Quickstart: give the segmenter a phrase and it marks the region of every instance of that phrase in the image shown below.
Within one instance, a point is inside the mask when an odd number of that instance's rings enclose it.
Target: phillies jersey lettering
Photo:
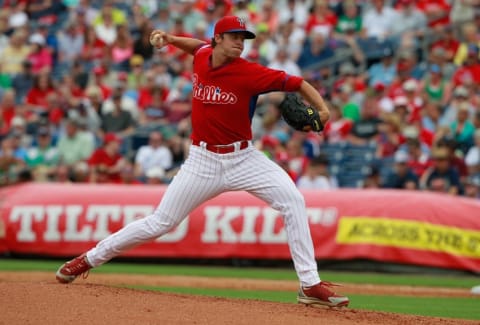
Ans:
[[[200,100],[204,103],[217,104],[235,104],[237,101],[237,97],[233,93],[225,92],[218,86],[212,85],[204,85],[198,82],[198,75],[194,73],[192,78],[193,84],[193,98]]]
[[[251,122],[256,106],[257,99],[260,94],[275,91],[283,91],[292,92],[298,90],[303,79],[299,77],[287,75],[284,71],[270,69],[259,64],[248,61],[242,58],[237,58],[226,64],[215,68],[211,66],[212,46],[204,45],[195,51],[193,65],[193,91],[191,119],[192,123],[192,139],[198,141],[204,141],[209,144],[218,145],[252,139]]]

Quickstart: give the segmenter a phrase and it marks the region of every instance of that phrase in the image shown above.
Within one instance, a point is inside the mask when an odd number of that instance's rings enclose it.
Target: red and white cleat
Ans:
[[[318,284],[310,287],[300,287],[297,298],[298,303],[301,303],[307,305],[319,305],[331,307],[344,307],[348,306],[349,302],[349,298],[344,296],[338,295],[329,288],[336,285],[329,282],[322,281]]]
[[[83,274],[84,279],[88,277],[88,272],[92,267],[88,262],[86,258],[86,254],[83,254],[65,263],[57,270],[56,275],[56,279],[61,283],[70,283],[74,281],[77,277]]]

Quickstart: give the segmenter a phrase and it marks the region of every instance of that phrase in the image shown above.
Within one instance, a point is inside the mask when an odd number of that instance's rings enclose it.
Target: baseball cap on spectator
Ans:
[[[101,66],[97,66],[93,68],[93,73],[96,75],[101,75],[105,74],[105,69]]]
[[[402,133],[405,138],[408,139],[414,139],[418,138],[419,134],[420,134],[419,129],[415,126],[405,126]]]
[[[266,136],[263,136],[261,142],[263,147],[264,146],[268,146],[275,147],[280,144],[280,142],[276,137],[268,135],[264,135]]]
[[[432,158],[437,159],[435,160],[447,159],[449,155],[448,150],[447,148],[443,147],[437,147],[432,150]]]
[[[470,57],[470,55],[475,56],[477,56],[479,52],[479,48],[478,45],[474,44],[469,44],[467,49],[467,53]]]
[[[393,56],[393,52],[391,48],[389,47],[387,47],[383,49],[382,53],[382,57],[385,58],[389,58]]]
[[[341,64],[339,68],[339,74],[342,76],[349,75],[353,75],[356,73],[356,69],[355,68],[351,62],[345,62]]]
[[[404,96],[398,96],[394,98],[393,102],[394,106],[404,106],[408,105],[408,99]]]
[[[446,50],[442,47],[435,47],[432,51],[432,55],[438,57],[445,57],[446,55]]]
[[[436,64],[432,64],[430,67],[430,72],[434,73],[439,74],[442,72],[440,66]]]
[[[407,163],[409,159],[408,153],[402,150],[397,150],[394,155],[394,162],[400,164]]]
[[[415,91],[417,88],[417,83],[414,79],[410,79],[406,81],[402,84],[403,89],[408,92],[411,91]]]
[[[48,127],[44,126],[42,127],[40,127],[37,131],[37,135],[41,136],[50,135],[50,131]]]
[[[131,57],[129,62],[131,67],[136,66],[142,66],[144,62],[144,60],[142,56],[137,54]]]
[[[104,144],[108,144],[112,142],[121,142],[121,138],[119,137],[114,133],[106,133],[104,137]]]
[[[37,33],[30,35],[29,42],[32,44],[45,45],[46,41],[44,36],[38,33]]]
[[[246,39],[253,39],[257,36],[254,33],[246,29],[246,24],[245,20],[235,16],[225,16],[218,21],[215,25],[214,32],[215,35],[219,34],[228,33],[235,33],[239,32],[244,33]]]
[[[161,178],[165,177],[165,171],[163,168],[156,166],[158,167],[153,167],[148,169],[145,174],[146,177],[148,178],[152,178],[163,179]]]
[[[24,119],[25,118],[23,118],[19,116],[15,116],[11,121],[11,126],[14,127],[24,127],[26,123]]]
[[[454,89],[453,94],[456,97],[464,97],[464,98],[468,97],[468,89],[463,86],[458,86]]]
[[[377,82],[373,85],[373,89],[377,92],[382,92],[386,89],[386,85],[384,83],[380,82]]]

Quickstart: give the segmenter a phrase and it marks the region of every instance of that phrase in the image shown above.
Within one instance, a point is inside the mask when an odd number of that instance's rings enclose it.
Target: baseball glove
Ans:
[[[300,131],[307,132],[311,131],[318,132],[322,131],[324,127],[320,119],[318,111],[314,108],[305,104],[299,97],[292,93],[288,93],[280,104],[279,106],[281,114],[283,118],[290,126],[296,130]]]

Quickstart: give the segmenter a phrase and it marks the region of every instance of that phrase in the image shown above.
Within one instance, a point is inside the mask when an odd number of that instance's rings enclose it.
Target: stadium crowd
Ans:
[[[257,35],[255,40],[245,42],[244,58],[295,75],[300,75],[313,84],[329,103],[331,119],[321,134],[295,132],[282,121],[278,109],[279,93],[260,95],[252,124],[255,145],[284,168],[300,188],[332,189],[349,186],[341,182],[342,169],[332,163],[332,156],[323,148],[373,148],[372,159],[358,160],[358,170],[367,166],[367,172],[354,187],[412,189],[436,191],[480,199],[480,0],[370,0],[282,0],[182,0],[160,1],[151,0],[101,1],[77,0],[3,0],[0,14],[0,185],[8,185],[27,181],[116,183],[123,184],[160,184],[169,182],[188,153],[190,128],[191,72],[191,57],[172,47],[156,50],[148,43],[152,29],[161,29],[177,35],[190,36],[209,41],[216,21],[224,15],[233,14],[243,18]]]

